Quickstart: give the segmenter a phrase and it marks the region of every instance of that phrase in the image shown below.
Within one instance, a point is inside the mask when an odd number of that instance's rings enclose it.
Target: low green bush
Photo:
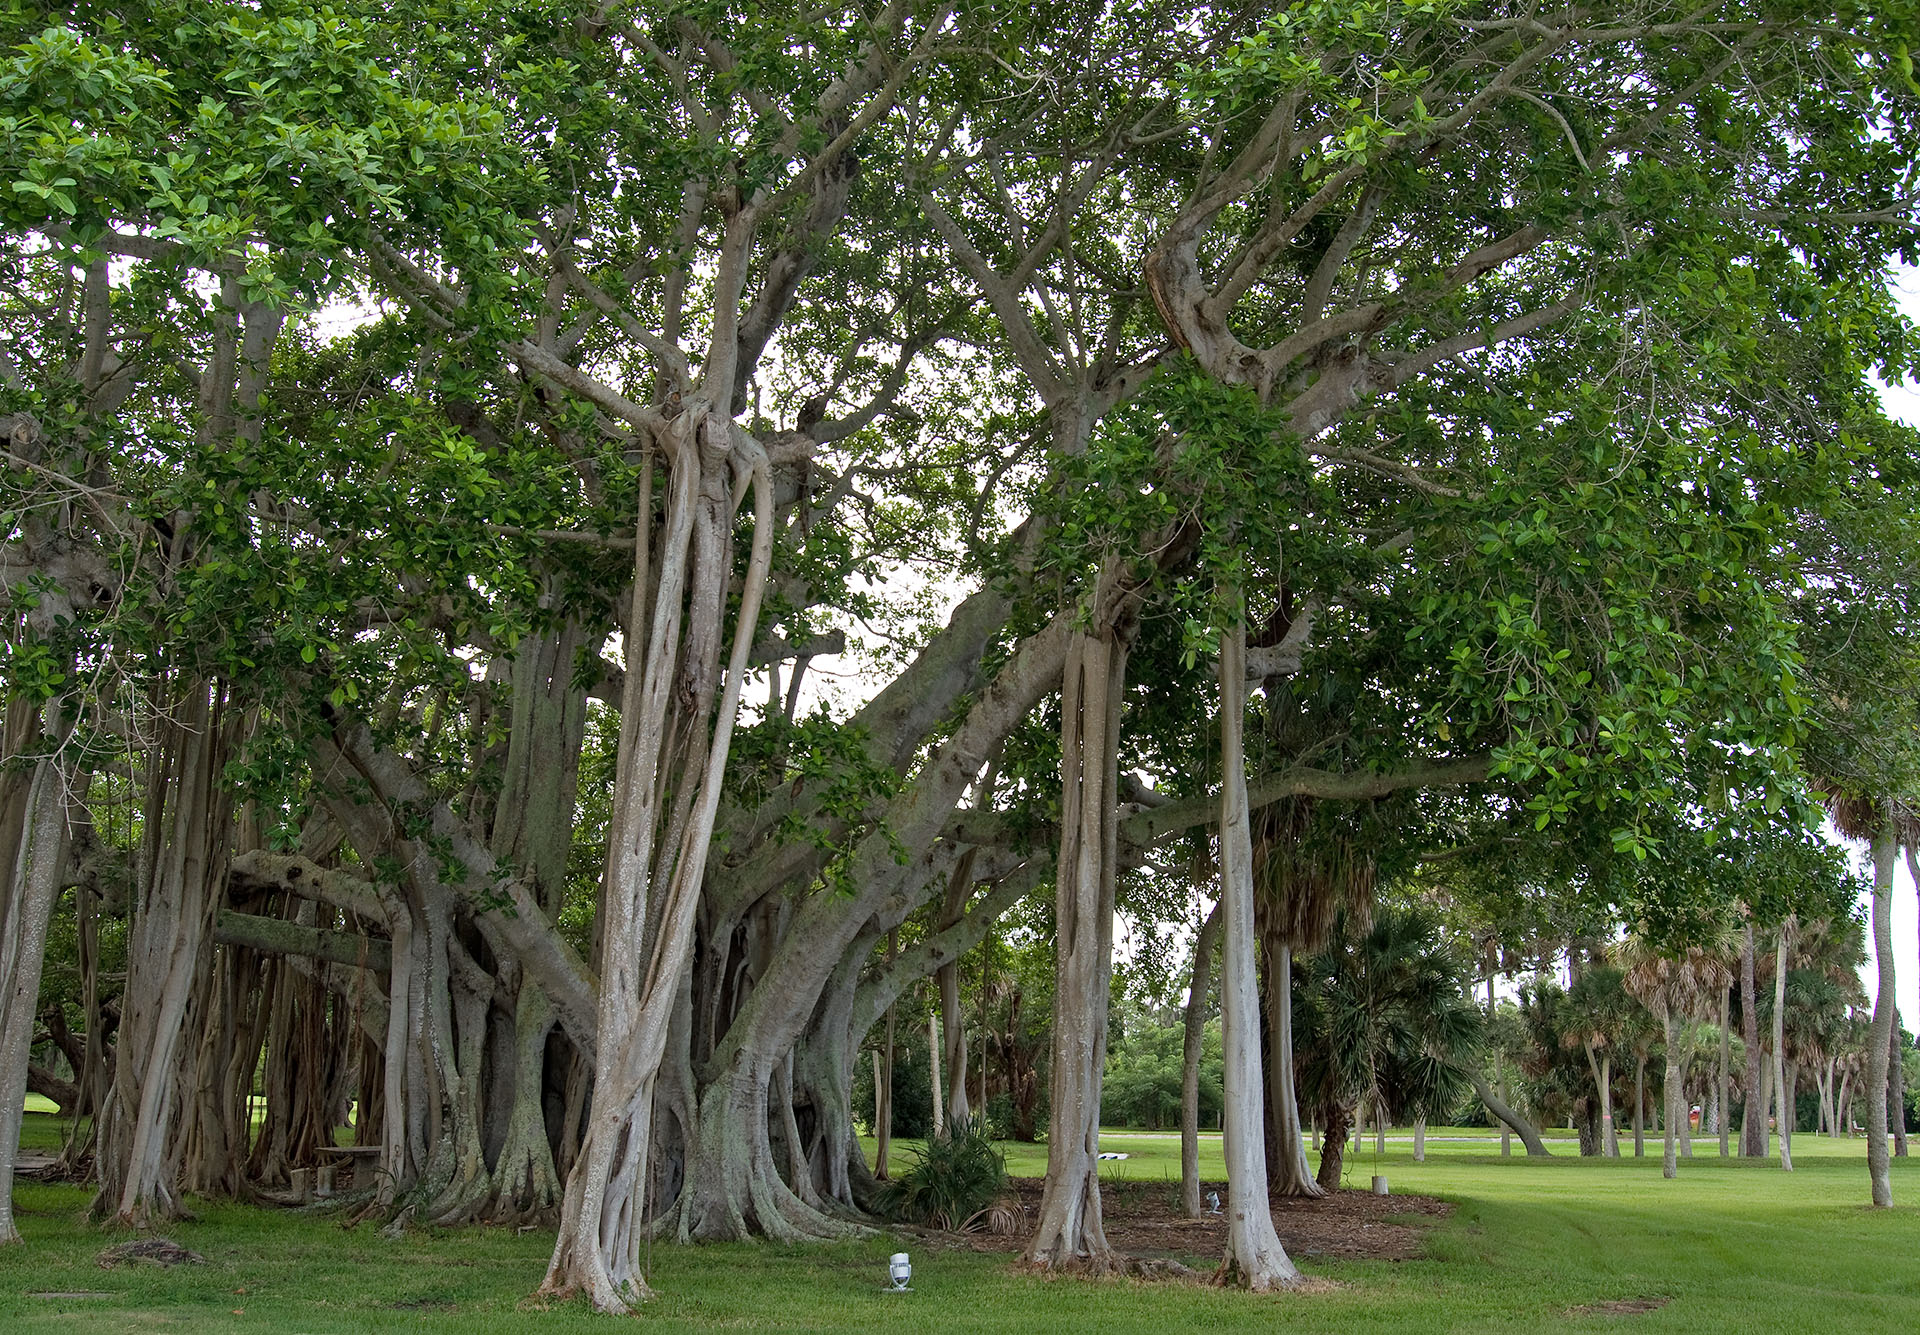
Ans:
[[[976,1213],[990,1206],[1007,1186],[1006,1159],[990,1138],[984,1119],[974,1116],[947,1128],[946,1133],[933,1137],[921,1148],[909,1151],[914,1160],[906,1170],[888,1183],[880,1198],[880,1208],[894,1218],[945,1229],[958,1229]]]

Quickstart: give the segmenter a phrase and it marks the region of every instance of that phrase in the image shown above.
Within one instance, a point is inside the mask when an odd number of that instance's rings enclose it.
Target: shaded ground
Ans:
[[[1317,1201],[1274,1196],[1271,1203],[1275,1227],[1290,1256],[1297,1258],[1404,1260],[1422,1255],[1427,1229],[1453,1211],[1452,1204],[1430,1197],[1411,1195],[1376,1196],[1366,1191],[1344,1190]],[[1180,1206],[1177,1183],[1108,1181],[1102,1183],[1103,1218],[1108,1239],[1118,1250],[1138,1258],[1177,1259],[1210,1266],[1224,1253],[1226,1236],[1225,1216],[1186,1217]],[[1011,1181],[1029,1222],[1037,1217],[1043,1182],[1022,1178]],[[1017,1237],[970,1234],[962,1244],[983,1252],[1016,1250],[1025,1235]],[[1205,1183],[1201,1192],[1217,1191],[1225,1202],[1225,1183]]]

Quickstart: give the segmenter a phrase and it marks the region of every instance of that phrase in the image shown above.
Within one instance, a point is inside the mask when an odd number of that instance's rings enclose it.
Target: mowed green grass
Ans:
[[[1040,1279],[1017,1271],[1010,1259],[882,1238],[824,1247],[654,1247],[651,1277],[660,1294],[641,1319],[663,1329],[1168,1332],[1193,1328],[1360,1332],[1547,1331],[1911,1332],[1920,1326],[1920,1161],[1895,1161],[1895,1210],[1867,1209],[1863,1142],[1798,1137],[1793,1175],[1768,1164],[1719,1161],[1715,1141],[1703,1139],[1675,1182],[1661,1179],[1657,1139],[1644,1160],[1579,1160],[1565,1142],[1551,1161],[1499,1157],[1496,1141],[1452,1144],[1434,1130],[1425,1163],[1415,1164],[1405,1140],[1349,1158],[1355,1185],[1380,1170],[1397,1190],[1443,1195],[1457,1210],[1428,1234],[1427,1258],[1408,1262],[1314,1262],[1315,1292],[1255,1296],[1183,1284]],[[576,1305],[542,1308],[525,1302],[542,1275],[551,1235],[501,1229],[419,1232],[395,1241],[318,1215],[211,1204],[167,1235],[207,1256],[204,1267],[99,1269],[94,1256],[116,1237],[83,1224],[84,1189],[23,1183],[16,1193],[26,1244],[0,1252],[0,1331],[558,1331],[619,1329]],[[1108,1175],[1159,1180],[1178,1168],[1177,1136],[1110,1133],[1103,1143],[1131,1156],[1104,1169]],[[882,1294],[885,1255],[902,1247],[914,1255],[913,1293]],[[1576,1314],[1583,1305],[1642,1298],[1667,1299],[1660,1310],[1629,1316]],[[1008,1147],[1015,1171],[1032,1172],[1044,1161],[1033,1147]],[[33,1294],[77,1290],[105,1296],[60,1299]],[[1217,1137],[1207,1158],[1218,1173]]]

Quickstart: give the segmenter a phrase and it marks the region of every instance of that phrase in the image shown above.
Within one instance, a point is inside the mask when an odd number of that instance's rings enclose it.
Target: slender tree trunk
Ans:
[[[1717,1127],[1720,1157],[1727,1158],[1730,1154],[1731,1089],[1730,1082],[1730,1036],[1729,1031],[1730,1007],[1728,990],[1722,987],[1719,996],[1719,1044],[1716,1074],[1716,1088],[1718,1100],[1718,1112]]]
[[[1182,1147],[1182,1206],[1189,1218],[1200,1218],[1203,1212],[1198,1161],[1199,1080],[1212,960],[1221,932],[1221,910],[1217,902],[1198,934],[1190,977],[1189,995],[1185,1006],[1183,1032],[1181,1133]]]
[[[935,974],[947,1081],[947,1095],[944,1111],[945,1124],[957,1128],[965,1124],[970,1116],[968,1081],[968,1056],[958,958],[942,964]],[[962,854],[950,880],[937,927],[943,931],[961,921],[961,911],[972,888],[973,855],[970,851]],[[984,1098],[980,1110],[984,1115]]]
[[[1750,919],[1743,925],[1740,959],[1740,979],[1743,1041],[1745,1056],[1744,1100],[1742,1126],[1742,1153],[1743,1157],[1764,1158],[1768,1150],[1766,1097],[1762,1081],[1762,1050],[1759,1037],[1755,967],[1755,931]]]
[[[1785,1171],[1792,1171],[1790,1142],[1794,1116],[1792,1083],[1787,1080],[1784,1062],[1784,1018],[1790,942],[1792,924],[1790,920],[1781,926],[1776,939],[1775,979],[1772,1036],[1774,1078],[1778,1102],[1777,1126],[1780,1144],[1780,1166]]]
[[[1301,1121],[1294,1066],[1291,993],[1291,948],[1283,942],[1273,942],[1268,957],[1266,1010],[1272,1053],[1266,1093],[1271,1112],[1271,1144],[1274,1157],[1269,1164],[1271,1191],[1284,1197],[1318,1198],[1324,1194],[1310,1171]]]
[[[876,1159],[874,1176],[883,1181],[889,1178],[893,1112],[893,1079],[896,1054],[896,1006],[890,1003],[887,1009],[884,1052],[875,1054],[876,1128]],[[898,954],[898,935],[895,929],[889,932],[887,958],[890,964]]]
[[[872,1053],[874,1069],[876,1154],[873,1176],[883,1181],[888,1179],[891,1135],[891,1112],[889,1094],[889,1063],[878,1048]],[[889,1032],[892,1028],[892,1016],[889,1014]]]
[[[1611,1093],[1611,1070],[1610,1051],[1605,1049],[1597,1050],[1591,1041],[1584,1044],[1591,1072],[1595,1082],[1596,1096],[1600,1110],[1601,1152],[1604,1157],[1620,1158]]]
[[[1836,1138],[1842,1138],[1850,1135],[1852,1122],[1851,1109],[1852,1086],[1853,1076],[1851,1071],[1846,1071],[1841,1074],[1838,1091],[1835,1100],[1834,1116],[1831,1126],[1830,1134]]]
[[[1647,1054],[1636,1052],[1635,1061],[1633,1126],[1635,1158],[1644,1157],[1645,1145],[1645,1111],[1644,1080]]]
[[[1668,1179],[1676,1178],[1677,1119],[1685,1115],[1682,1105],[1682,1082],[1678,1025],[1670,1012],[1664,1016],[1666,1037],[1666,1068],[1663,1093],[1665,1110],[1664,1119],[1663,1176]]]
[[[1792,1171],[1791,1138],[1797,1127],[1797,1089],[1799,1066],[1798,1062],[1789,1062],[1784,1072],[1781,1129],[1782,1150],[1781,1167],[1787,1171]]]
[[[1416,1118],[1414,1129],[1414,1146],[1413,1157],[1416,1162],[1425,1162],[1425,1143],[1427,1127],[1427,1116],[1423,1113]]]
[[[1036,1230],[1025,1252],[1030,1263],[1055,1268],[1078,1264],[1100,1274],[1113,1268],[1117,1260],[1103,1230],[1097,1160],[1100,1094],[1105,1057],[1115,878],[1117,741],[1126,654],[1116,638],[1076,632],[1065,670],[1062,703],[1062,844],[1056,863],[1056,998],[1052,1040],[1052,1081],[1047,1172]]]
[[[1280,1243],[1271,1218],[1262,1112],[1253,871],[1243,733],[1246,704],[1246,634],[1244,618],[1237,618],[1235,626],[1223,635],[1220,657],[1222,800],[1219,829],[1224,953],[1221,991],[1224,1047],[1224,1149],[1228,1183],[1228,1239],[1221,1277],[1259,1292],[1299,1282],[1300,1275]],[[1293,1146],[1298,1144],[1297,1110],[1292,1110]]]
[[[1890,920],[1896,837],[1890,811],[1883,811],[1883,826],[1872,840],[1873,872],[1871,927],[1877,966],[1876,998],[1868,1039],[1864,1080],[1867,1097],[1867,1156],[1872,1204],[1876,1207],[1891,1207],[1892,1198],[1887,1137],[1889,1106],[1889,1068],[1896,1001],[1896,984]]]
[[[1890,1044],[1888,1074],[1888,1118],[1894,1146],[1894,1157],[1908,1157],[1908,1141],[1905,1123],[1905,1084],[1900,1015],[1896,1006],[1890,1027]]]
[[[14,1168],[19,1145],[31,1044],[49,921],[66,852],[68,781],[56,756],[44,755],[34,761],[23,782],[20,775],[0,774],[0,855],[9,854],[0,865],[6,877],[4,899],[0,899],[0,1245],[20,1240],[11,1202]],[[12,759],[35,731],[33,713],[25,701],[17,701],[8,709],[6,758]]]

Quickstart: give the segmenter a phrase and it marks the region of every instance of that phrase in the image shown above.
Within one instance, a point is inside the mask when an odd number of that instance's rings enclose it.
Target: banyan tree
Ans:
[[[1056,967],[1048,1186],[1028,1255],[1049,1267],[1112,1267],[1093,1164],[1118,891],[1184,842],[1216,840],[1235,1036],[1230,1103],[1275,1106],[1276,1144],[1239,1132],[1235,1163],[1306,1190],[1286,1054],[1287,957],[1371,891],[1370,849],[1297,837],[1310,812],[1444,789],[1505,832],[1586,830],[1647,853],[1645,811],[1773,812],[1798,778],[1800,628],[1821,614],[1800,564],[1805,531],[1857,505],[1858,451],[1913,449],[1870,398],[1861,345],[1897,341],[1882,269],[1908,236],[1913,93],[1831,14],[1637,4],[1542,13],[1505,3],[1319,7],[561,4],[551,10],[274,2],[234,7],[126,6],[4,21],[0,148],[0,672],[0,1210],[6,1210],[21,1090],[55,1046],[97,1129],[72,1155],[109,1219],[164,1219],[190,1193],[287,1200],[349,1161],[355,1215],[382,1222],[546,1221],[558,1232],[544,1291],[624,1312],[644,1298],[643,1240],[826,1239],[872,1227],[875,1190],[851,1108],[855,1058],[894,1004],[983,943],[1014,904],[1050,905]],[[1252,1227],[1229,1272],[1258,1287],[1290,1278],[1283,1252]],[[42,997],[49,922],[76,925],[76,989]],[[1282,699],[1312,703],[1318,735],[1281,747],[1262,732]],[[1268,1058],[1259,1057],[1254,929],[1267,949]]]

